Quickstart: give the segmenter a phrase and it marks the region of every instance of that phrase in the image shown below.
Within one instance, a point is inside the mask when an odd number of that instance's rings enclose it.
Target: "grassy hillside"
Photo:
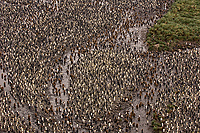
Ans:
[[[156,50],[160,51],[164,50],[171,51],[178,49],[183,49],[187,47],[187,48],[198,47],[200,46],[200,0],[176,0],[176,1],[172,6],[171,10],[152,27],[147,34],[147,45],[149,46],[149,50]]]

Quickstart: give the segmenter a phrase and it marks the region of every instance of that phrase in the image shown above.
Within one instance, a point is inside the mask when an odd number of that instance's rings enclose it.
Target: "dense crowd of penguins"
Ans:
[[[127,0],[51,0],[47,1],[35,0],[7,0],[0,2],[0,38],[0,66],[1,70],[0,89],[0,131],[3,132],[137,132],[148,132],[153,130],[149,128],[151,120],[155,120],[161,124],[160,131],[167,132],[175,131],[176,132],[182,131],[186,132],[195,131],[200,132],[199,122],[200,114],[199,110],[200,106],[199,81],[199,49],[169,53],[143,52],[142,48],[138,50],[135,46],[139,45],[138,30],[130,30],[134,28],[148,26],[153,26],[160,17],[165,14],[173,2],[173,0],[139,0],[135,1]],[[67,77],[70,83],[65,83]]]
[[[122,51],[120,47],[115,49],[95,50],[86,54],[75,64],[73,66],[71,72],[73,75],[71,79],[72,81],[70,87],[70,104],[75,113],[74,114],[75,121],[83,122],[81,123],[92,131],[103,132],[116,132],[121,131],[125,132],[136,131],[144,131],[135,125],[140,123],[142,114],[147,119],[146,124],[152,119],[151,114],[156,115],[155,120],[161,123],[161,131],[166,132],[174,131],[175,132],[199,132],[199,128],[200,102],[199,81],[200,72],[199,74],[200,53],[199,49],[170,53],[156,53],[146,52],[142,54],[139,52],[129,52],[128,50]],[[141,107],[147,112],[139,115],[134,111]],[[140,99],[138,104],[133,104],[136,99]]]

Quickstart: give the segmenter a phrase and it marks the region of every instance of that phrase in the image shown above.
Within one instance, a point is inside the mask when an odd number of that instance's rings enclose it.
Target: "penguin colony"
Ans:
[[[74,120],[82,124],[86,129],[98,132],[129,132],[144,131],[144,130],[135,125],[140,125],[140,121],[144,119],[146,120],[145,124],[152,120],[153,114],[155,119],[160,122],[161,126],[160,130],[164,132],[181,132],[199,131],[199,117],[198,119],[200,103],[198,99],[200,98],[199,85],[199,63],[200,59],[199,53],[199,49],[170,53],[156,53],[146,52],[142,53],[138,51],[134,52],[126,50],[122,52],[121,48],[114,48],[116,49],[95,50],[88,53],[78,60],[78,62],[72,66],[71,74],[73,75],[70,83],[70,106],[74,112],[73,116]],[[136,111],[141,108],[146,111],[144,113],[136,113]],[[131,46],[126,45],[125,48],[129,48]],[[138,102],[134,102],[138,99],[140,99]]]
[[[1,80],[0,93],[0,131],[3,132],[137,132],[146,132],[153,131],[149,128],[153,119],[160,121],[162,132],[195,131],[199,132],[200,105],[199,88],[199,49],[190,50],[171,53],[158,53],[144,52],[144,47],[138,48],[141,41],[139,28],[148,28],[154,25],[159,18],[166,12],[173,2],[172,0],[139,0],[135,1],[125,0],[116,1],[107,0],[103,1],[91,0],[61,0],[57,1],[25,0],[9,0],[0,2],[0,10],[1,14],[0,18],[1,28],[0,32],[1,36],[0,53]],[[65,83],[67,77],[70,83]],[[160,117],[153,117],[153,114]]]

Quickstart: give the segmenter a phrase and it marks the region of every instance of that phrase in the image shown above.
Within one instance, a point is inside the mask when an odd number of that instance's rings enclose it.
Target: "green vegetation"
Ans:
[[[157,127],[161,127],[161,124],[160,123],[155,121],[154,119],[152,122],[152,126],[153,125]]]
[[[195,46],[199,47],[200,45],[200,0],[176,0],[175,2],[168,13],[164,15],[164,17],[159,20],[158,21],[153,27],[149,29],[149,31],[147,35],[147,40],[146,40],[149,47],[149,50],[168,51],[172,51],[176,49],[178,49],[191,48]],[[185,45],[187,41],[187,44],[192,43],[192,45]]]
[[[154,133],[162,132],[162,129],[166,126],[164,124],[166,120],[166,117],[162,116],[161,115],[161,114],[154,112],[153,115],[153,119],[151,123],[154,131],[156,132]],[[166,108],[167,113],[171,114],[174,108],[178,107],[177,106],[173,104],[168,104]],[[163,122],[163,126],[162,124]]]
[[[171,104],[167,105],[168,108],[173,109],[174,105],[169,105]]]
[[[159,132],[157,131],[162,131],[163,128],[161,124],[162,123],[166,121],[164,120],[161,121],[161,117],[162,118],[159,114],[155,113],[153,113],[153,119],[151,125],[152,123],[153,129],[154,131]]]

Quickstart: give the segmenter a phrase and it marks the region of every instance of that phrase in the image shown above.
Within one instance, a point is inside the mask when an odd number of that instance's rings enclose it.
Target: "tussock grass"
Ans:
[[[180,49],[189,48],[196,46],[199,47],[200,45],[200,0],[176,0],[172,6],[170,11],[162,18],[151,28],[150,28],[148,33],[147,34],[147,45],[149,46],[149,50],[154,50],[163,51],[161,50],[168,51],[172,51],[176,49]],[[188,44],[192,43],[192,45],[185,45]]]

